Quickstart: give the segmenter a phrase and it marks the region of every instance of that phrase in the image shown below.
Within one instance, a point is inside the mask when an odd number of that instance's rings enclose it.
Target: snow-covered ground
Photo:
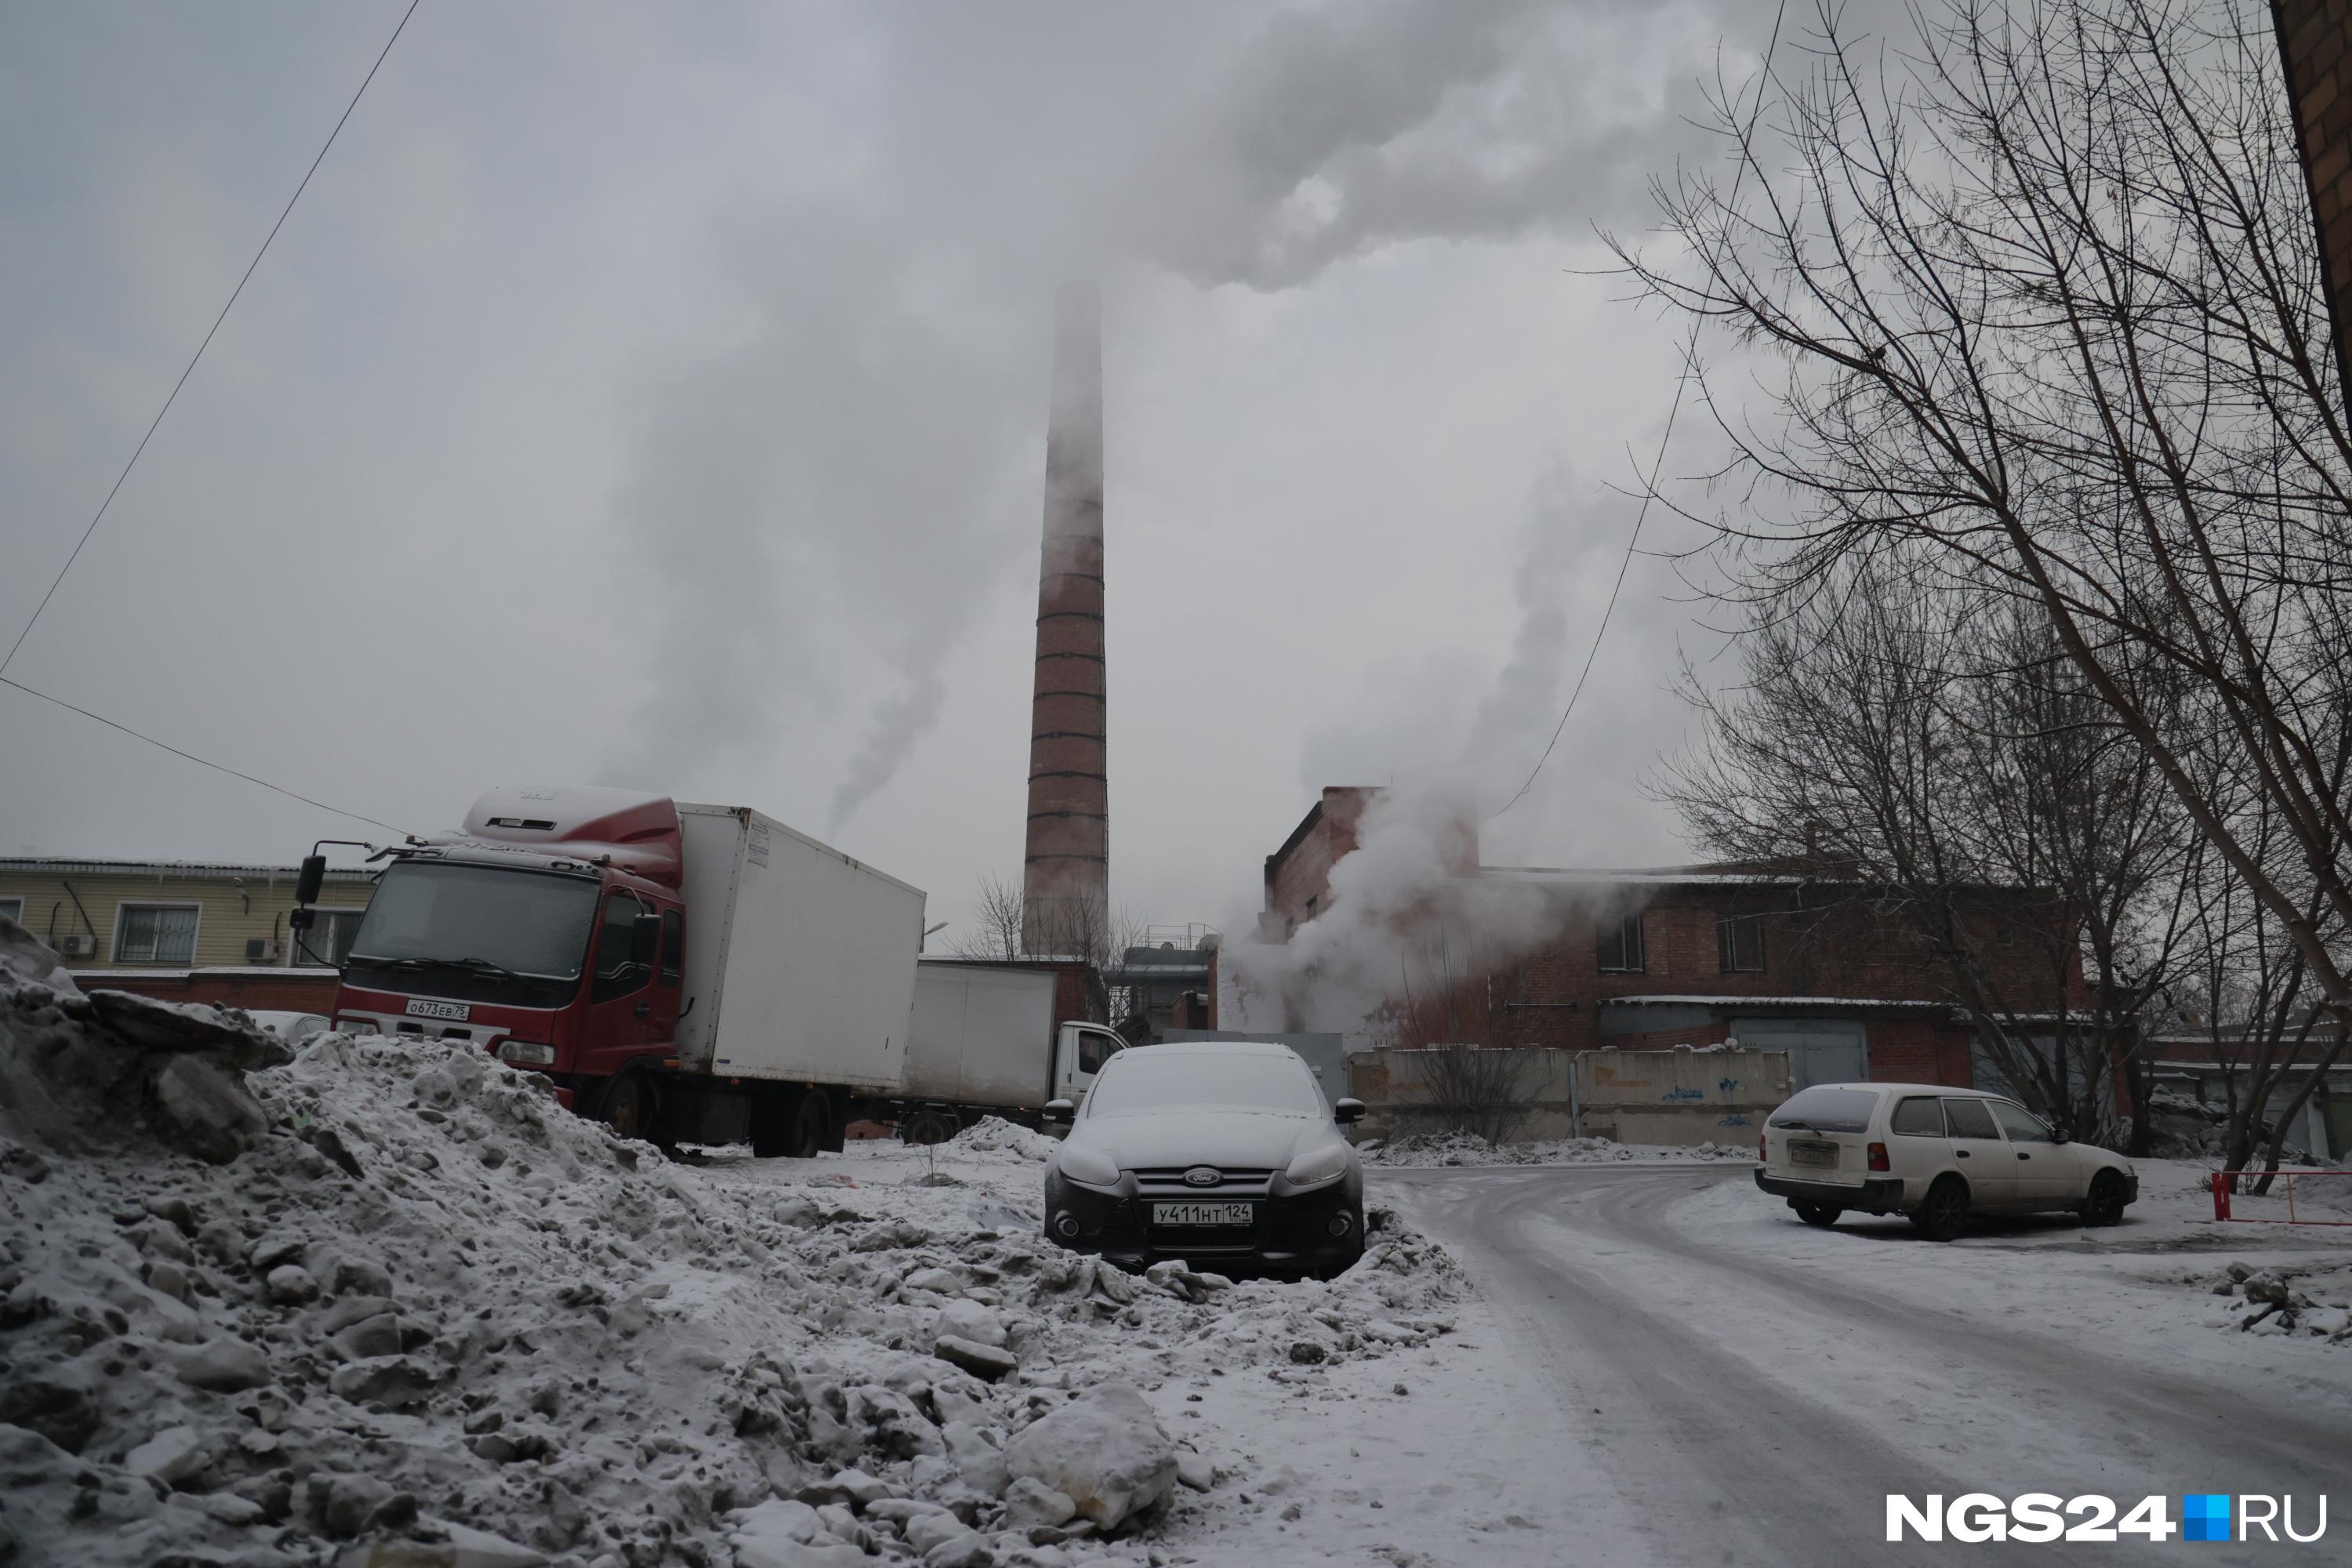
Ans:
[[[935,1151],[872,1144],[809,1163],[709,1151],[675,1163],[558,1110],[538,1079],[440,1043],[317,1037],[294,1055],[215,1015],[131,999],[88,998],[0,950],[0,1562],[444,1568],[853,1568],[853,1564],[1520,1564],[1848,1560],[1822,1547],[1867,1525],[1885,1490],[2300,1489],[2341,1450],[2352,1335],[2342,1335],[2352,1231],[2216,1225],[2197,1168],[2149,1162],[2129,1224],[2091,1232],[2064,1220],[2012,1220],[1938,1247],[1893,1220],[1810,1230],[1749,1185],[1745,1151],[1628,1150],[1599,1143],[1401,1149],[1369,1178],[1379,1228],[1362,1265],[1333,1283],[1232,1282],[1165,1266],[1138,1279],[1055,1248],[1039,1236],[1043,1137],[993,1122]]]
[[[1147,1291],[1111,1334],[1053,1323],[1034,1350],[1077,1379],[1125,1378],[1143,1392],[1167,1428],[1213,1459],[1221,1479],[1207,1493],[1186,1492],[1148,1542],[1160,1562],[1273,1565],[1324,1562],[1433,1568],[1471,1561],[1549,1563],[1575,1510],[1555,1458],[1574,1434],[1564,1416],[1528,1405],[1522,1373],[1485,1307],[1444,1252],[1412,1239],[1410,1263],[1390,1281],[1366,1265],[1330,1286],[1255,1283],[1237,1286],[1208,1309],[1189,1310]],[[714,1184],[950,1230],[959,1223],[1040,1228],[1045,1137],[995,1123],[929,1151],[877,1142],[810,1162],[750,1160],[737,1151],[717,1155],[701,1173]]]
[[[1719,1144],[1710,1142],[1693,1146],[1627,1144],[1599,1137],[1495,1142],[1468,1132],[1412,1134],[1389,1140],[1368,1140],[1358,1147],[1367,1165],[1398,1167],[1442,1167],[1745,1161],[1754,1161],[1753,1144]]]
[[[2086,1231],[2068,1216],[1990,1222],[1948,1247],[1919,1238],[1905,1221],[1845,1218],[1832,1230],[1809,1228],[1738,1169],[1627,1164],[1381,1171],[1376,1187],[1456,1256],[1503,1333],[1495,1348],[1519,1371],[1528,1416],[1563,1416],[1574,1437],[1555,1455],[1562,1491],[1582,1498],[1572,1522],[1582,1563],[1882,1562],[1885,1496],[2041,1491],[2137,1497],[2221,1489],[2310,1497],[2340,1487],[2340,1457],[2351,1444],[2352,1343],[2329,1338],[2351,1282],[2352,1231],[2215,1225],[2196,1167],[2143,1163],[2143,1197],[2123,1226]],[[2236,1264],[2262,1289],[2297,1300],[2293,1329],[2239,1329],[2264,1303],[2213,1294]],[[2102,1562],[2142,1561],[2128,1546],[2101,1550]]]
[[[1385,1215],[1361,1265],[1336,1283],[1233,1282],[1166,1266],[1136,1279],[1052,1247],[1038,1234],[1044,1140],[992,1123],[937,1152],[865,1146],[821,1162],[667,1159],[558,1109],[541,1082],[457,1045],[322,1035],[238,1084],[224,1053],[273,1054],[217,1017],[155,1004],[101,1004],[0,975],[0,1560],[103,1564],[184,1563],[736,1568],[1291,1561],[1429,1556],[1438,1527],[1382,1500],[1509,1394],[1461,1320],[1463,1280],[1446,1255]],[[1472,1481],[1468,1523],[1511,1530],[1512,1501]]]

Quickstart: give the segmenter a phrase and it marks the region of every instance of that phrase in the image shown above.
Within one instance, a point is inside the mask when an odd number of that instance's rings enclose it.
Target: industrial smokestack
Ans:
[[[1046,464],[1024,885],[1024,950],[1038,955],[1074,950],[1105,928],[1108,910],[1106,672],[1104,623],[1104,468],[1099,294],[1092,284],[1066,284],[1059,290]]]

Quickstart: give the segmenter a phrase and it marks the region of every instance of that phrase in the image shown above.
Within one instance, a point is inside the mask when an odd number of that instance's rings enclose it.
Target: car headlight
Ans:
[[[1110,1186],[1118,1183],[1120,1173],[1118,1164],[1107,1156],[1085,1147],[1074,1148],[1066,1143],[1059,1152],[1058,1168],[1066,1178],[1089,1185]]]
[[[1299,1155],[1290,1163],[1285,1173],[1287,1182],[1294,1187],[1312,1187],[1328,1184],[1340,1178],[1348,1169],[1349,1156],[1345,1146],[1328,1145]]]

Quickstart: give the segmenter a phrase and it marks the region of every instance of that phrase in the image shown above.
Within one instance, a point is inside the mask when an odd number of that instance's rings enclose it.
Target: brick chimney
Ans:
[[[1024,950],[1037,954],[1068,951],[1106,921],[1108,907],[1103,517],[1104,470],[1099,294],[1092,284],[1067,284],[1057,296],[1055,344],[1047,441],[1024,889]]]

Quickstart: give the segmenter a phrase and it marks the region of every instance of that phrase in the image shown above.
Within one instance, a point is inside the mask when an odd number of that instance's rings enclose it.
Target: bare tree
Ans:
[[[1019,887],[993,875],[984,875],[980,880],[971,909],[971,929],[957,940],[954,950],[961,958],[983,961],[1009,961],[1022,957],[1023,894]]]
[[[1487,981],[1494,966],[1483,962],[1476,941],[1439,927],[1401,963],[1400,986],[1380,1016],[1391,1045],[1411,1051],[1418,1097],[1407,1101],[1400,1096],[1391,1111],[1402,1121],[1436,1131],[1467,1132],[1494,1142],[1505,1142],[1526,1122],[1537,1062],[1519,1016],[1494,1004]]]
[[[1918,957],[1916,984],[1969,1010],[1981,1055],[2021,1099],[2090,1137],[2113,1131],[2117,1088],[2126,1091],[2135,1141],[2145,1142],[2148,1076],[2139,1022],[2147,1001],[2177,977],[2201,844],[2147,761],[2084,691],[2038,622],[2012,604],[1876,563],[1834,568],[1832,590],[1755,620],[1742,642],[1744,678],[1727,694],[1684,682],[1705,721],[1701,748],[1667,768],[1653,790],[1676,806],[1696,839],[1724,858],[1809,865],[1817,874],[1798,920],[1842,941],[1892,931]]]
[[[2044,632],[2105,726],[2130,744],[2288,946],[2339,1027],[2352,1016],[2346,772],[2352,752],[2352,635],[2342,596],[2352,564],[2352,439],[2330,343],[2325,284],[2268,15],[2250,0],[2053,0],[2030,7],[1960,0],[1917,20],[1913,47],[1863,47],[1825,5],[1807,71],[1792,80],[1769,61],[1755,108],[1719,92],[1716,118],[1735,173],[1685,172],[1658,188],[1670,245],[1617,252],[1650,295],[1748,351],[1738,374],[1768,374],[1767,412],[1740,416],[1706,392],[1752,510],[1711,516],[1735,591],[1770,617],[1834,591],[1840,569],[1876,562],[2016,609]]]
[[[1088,971],[1088,1017],[1118,1026],[1128,1023],[1135,1006],[1130,988],[1108,986],[1102,973],[1120,962],[1129,947],[1140,944],[1144,926],[1123,910],[1111,911],[1088,896],[1057,896],[1031,926],[1021,886],[992,875],[982,877],[972,906],[973,929],[957,942],[954,951],[960,958],[985,962],[1065,960],[1085,964]],[[1034,945],[1024,945],[1024,931]]]

